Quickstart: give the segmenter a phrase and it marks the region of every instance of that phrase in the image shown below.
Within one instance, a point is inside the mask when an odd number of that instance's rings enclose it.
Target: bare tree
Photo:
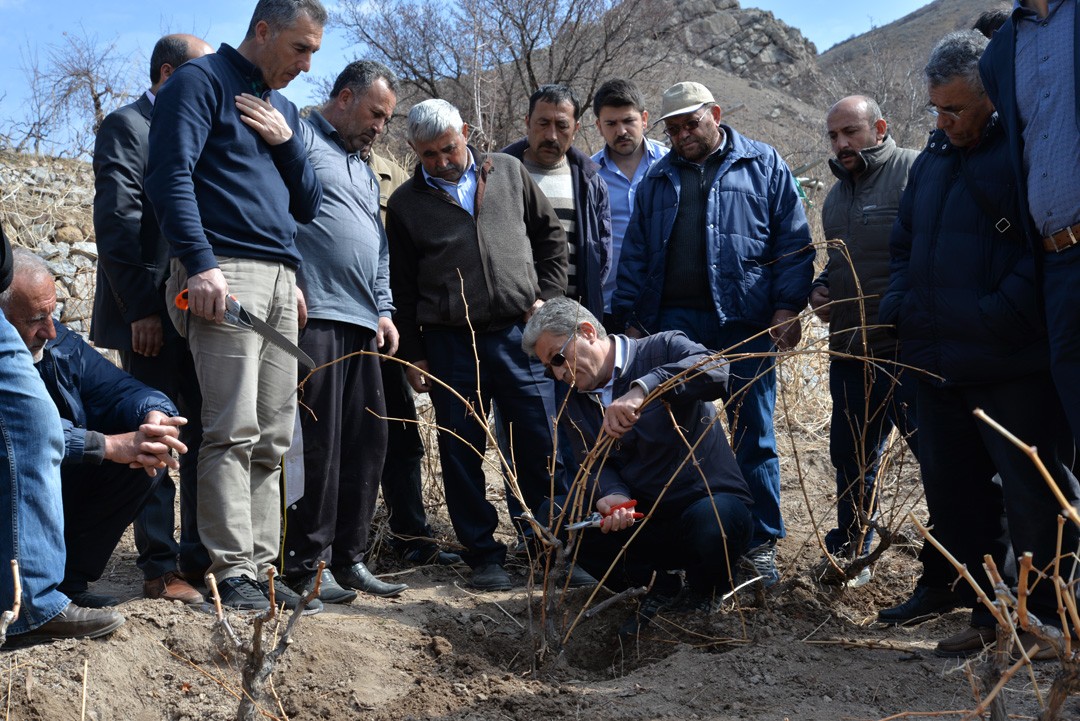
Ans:
[[[334,19],[351,34],[363,52],[389,65],[419,97],[442,97],[467,110],[474,130],[496,145],[508,139],[507,132],[518,127],[524,98],[543,83],[564,83],[573,86],[587,106],[597,86],[612,76],[635,77],[654,65],[671,45],[658,41],[662,4],[656,0],[463,0],[445,4],[430,0],[344,0]]]
[[[136,84],[133,69],[129,59],[117,51],[116,40],[103,44],[94,36],[81,29],[78,33],[64,32],[62,43],[47,46],[45,62],[28,46],[22,56],[22,68],[27,81],[28,95],[21,109],[21,117],[9,118],[0,130],[0,134],[14,150],[21,152],[32,151],[37,154],[48,151],[58,155],[89,155],[93,147],[94,137],[104,117],[129,99]]]

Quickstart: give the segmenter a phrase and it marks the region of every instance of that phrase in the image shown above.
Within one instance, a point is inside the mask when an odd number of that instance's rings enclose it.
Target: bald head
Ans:
[[[828,112],[826,120],[828,136],[836,159],[844,168],[856,176],[865,168],[865,164],[859,152],[880,145],[887,134],[887,123],[883,118],[878,104],[871,98],[859,95],[854,95],[843,98],[832,106]]]
[[[151,56],[150,67],[151,91],[155,93],[177,68],[189,60],[214,52],[212,47],[204,40],[196,36],[188,34],[171,34],[163,37],[156,43]]]

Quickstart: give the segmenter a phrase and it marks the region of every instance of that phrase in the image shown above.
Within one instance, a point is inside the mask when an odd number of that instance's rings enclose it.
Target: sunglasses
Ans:
[[[570,343],[576,336],[576,330],[566,340],[560,348],[551,358],[545,369],[544,375],[551,379],[555,378],[553,369],[561,367],[566,364],[567,360],[565,353],[566,349]]]
[[[666,126],[663,132],[670,140],[675,140],[681,136],[684,132],[693,132],[701,125],[709,111],[705,111],[682,124],[672,124]]]

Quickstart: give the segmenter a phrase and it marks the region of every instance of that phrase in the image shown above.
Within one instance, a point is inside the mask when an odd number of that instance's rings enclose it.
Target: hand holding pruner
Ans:
[[[623,503],[613,506],[608,514],[602,514],[599,512],[593,512],[583,520],[568,526],[568,530],[576,530],[593,527],[598,528],[602,528],[606,519],[610,517],[611,513],[620,509],[633,509],[637,504],[637,500],[630,500]],[[636,511],[631,515],[635,520],[644,517],[644,514]]]

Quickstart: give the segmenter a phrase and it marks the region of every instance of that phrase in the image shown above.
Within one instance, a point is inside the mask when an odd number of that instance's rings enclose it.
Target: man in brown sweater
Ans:
[[[391,195],[386,221],[391,260],[391,284],[401,336],[398,356],[412,364],[405,373],[415,391],[431,393],[439,429],[439,442],[448,512],[472,570],[472,586],[485,590],[506,590],[512,583],[503,567],[507,547],[492,536],[499,520],[495,508],[486,500],[483,455],[488,436],[486,411],[490,400],[499,404],[506,438],[512,438],[513,462],[507,457],[508,472],[515,473],[526,504],[535,513],[545,499],[563,491],[561,467],[552,470],[553,387],[541,364],[520,350],[523,325],[544,300],[564,295],[566,284],[566,238],[556,213],[518,160],[502,154],[482,154],[467,145],[468,128],[455,108],[443,100],[428,100],[413,107],[407,119],[407,140],[421,161],[411,179]]]

